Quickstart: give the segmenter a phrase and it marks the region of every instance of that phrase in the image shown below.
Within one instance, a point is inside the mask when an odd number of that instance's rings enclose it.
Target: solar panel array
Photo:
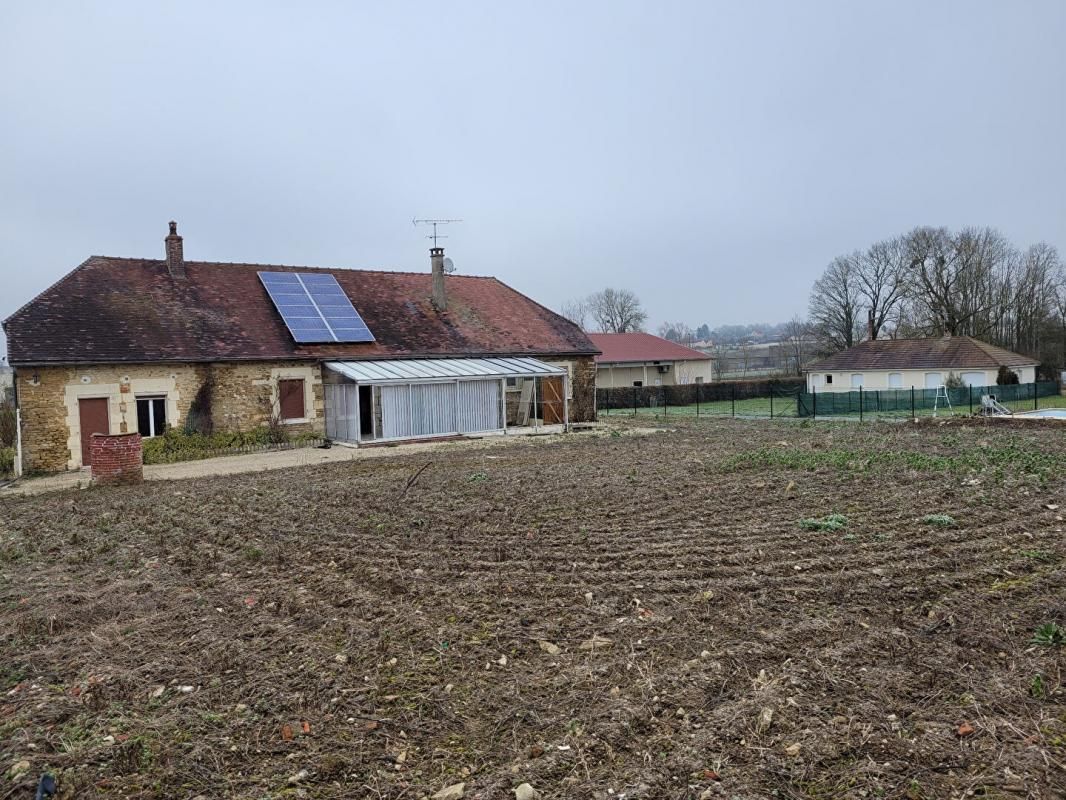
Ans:
[[[258,276],[278,310],[295,341],[301,343],[317,343],[338,342],[353,343],[374,341],[373,335],[332,274],[322,273],[258,272]]]

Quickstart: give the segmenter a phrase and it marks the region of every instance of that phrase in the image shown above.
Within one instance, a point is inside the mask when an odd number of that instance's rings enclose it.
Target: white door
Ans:
[[[977,386],[982,387],[986,385],[986,376],[984,372],[964,372],[960,375],[962,380],[966,386]]]
[[[502,429],[500,394],[500,382],[493,380],[472,380],[459,382],[459,432],[464,433],[492,431]]]
[[[411,408],[410,385],[387,385],[381,387],[380,392],[382,423],[381,438],[392,438],[407,437],[411,435]]]
[[[934,389],[938,388],[943,384],[942,373],[938,372],[929,372],[925,374],[925,387],[928,389]]]
[[[354,384],[325,384],[324,389],[326,432],[327,438],[339,441],[359,441],[358,394],[358,386]]]
[[[457,392],[455,383],[428,383],[411,385],[412,435],[419,436],[437,435],[456,432],[456,398]]]

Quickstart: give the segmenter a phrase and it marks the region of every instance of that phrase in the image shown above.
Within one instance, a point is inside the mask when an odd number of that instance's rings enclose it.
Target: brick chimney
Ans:
[[[183,255],[183,241],[181,236],[177,234],[177,223],[174,221],[169,221],[169,234],[165,239],[166,261],[168,270],[171,276],[175,278],[185,278],[185,265]]]
[[[875,326],[874,321],[875,317],[873,309],[868,310],[868,340],[872,341],[876,339],[875,332]]]
[[[440,247],[434,247],[430,249],[432,272],[432,302],[437,311],[447,311],[447,300],[445,284],[444,257],[444,249]]]

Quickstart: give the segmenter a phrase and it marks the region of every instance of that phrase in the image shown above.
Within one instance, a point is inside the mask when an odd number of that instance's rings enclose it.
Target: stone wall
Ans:
[[[572,381],[572,397],[570,401],[569,413],[571,422],[592,422],[596,420],[596,365],[593,357],[588,356],[572,359],[570,368]]]
[[[16,373],[21,419],[23,469],[26,473],[63,471],[82,467],[79,402],[80,398],[108,398],[109,434],[133,433],[138,430],[136,397],[148,395],[166,397],[167,425],[183,428],[199,391],[206,384],[211,385],[210,420],[215,431],[247,431],[267,424],[278,409],[277,381],[283,378],[305,379],[305,418],[284,423],[286,432],[324,434],[324,396],[321,367],[316,362],[284,362],[210,363],[206,364],[104,365],[73,367],[23,367]],[[595,365],[592,357],[548,362],[566,366],[572,377],[569,419],[573,422],[595,421]]]
[[[108,398],[109,434],[133,433],[138,430],[136,397],[149,395],[166,397],[167,426],[183,427],[189,415],[190,407],[204,383],[212,383],[210,417],[215,430],[249,430],[267,424],[277,404],[277,380],[283,378],[304,378],[306,417],[284,424],[287,431],[295,433],[324,431],[321,368],[314,362],[251,362],[206,364],[106,365],[71,367],[23,367],[16,374],[21,420],[23,472],[55,472],[82,467],[79,404],[80,398]]]

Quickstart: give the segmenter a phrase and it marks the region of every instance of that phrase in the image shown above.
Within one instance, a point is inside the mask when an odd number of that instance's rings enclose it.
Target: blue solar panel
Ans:
[[[258,272],[259,277],[295,341],[303,343],[342,342],[372,342],[375,338],[333,275],[325,273]]]

